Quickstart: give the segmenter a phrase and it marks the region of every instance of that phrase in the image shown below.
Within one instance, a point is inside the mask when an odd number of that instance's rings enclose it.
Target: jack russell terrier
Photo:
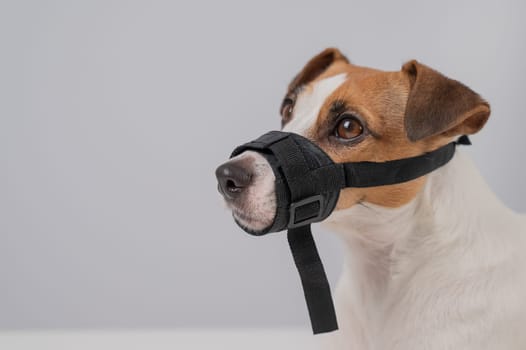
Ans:
[[[339,234],[345,246],[343,273],[335,290],[335,302],[339,331],[320,336],[326,349],[377,350],[434,350],[457,349],[470,350],[497,349],[526,350],[526,217],[510,210],[497,199],[466,155],[458,150],[450,162],[429,174],[404,183],[366,188],[342,189],[334,211],[323,223]],[[490,114],[489,104],[469,88],[416,61],[405,63],[399,72],[386,72],[354,65],[336,49],[329,48],[312,58],[290,84],[281,108],[282,130],[302,135],[320,147],[335,163],[356,162],[382,162],[418,156],[436,150],[462,135],[474,134],[484,126]],[[257,152],[245,151],[221,166],[217,173],[221,191],[237,223],[255,232],[272,224],[276,213],[275,176],[266,158]]]

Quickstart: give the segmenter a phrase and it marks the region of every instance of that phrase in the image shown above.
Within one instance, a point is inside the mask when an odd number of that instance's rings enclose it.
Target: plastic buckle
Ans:
[[[323,195],[313,195],[315,196],[308,197],[302,200],[295,202],[290,205],[290,217],[288,225],[288,228],[293,228],[306,225],[321,220],[323,215],[323,209],[322,205],[323,201]],[[307,218],[296,223],[296,212],[298,208],[318,202],[319,206],[318,214],[313,217]]]

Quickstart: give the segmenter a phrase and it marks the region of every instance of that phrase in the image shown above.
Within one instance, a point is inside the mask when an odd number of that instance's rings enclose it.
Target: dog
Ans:
[[[497,349],[526,350],[526,217],[507,208],[496,198],[471,161],[460,149],[449,163],[429,174],[405,183],[367,188],[348,188],[341,190],[336,209],[323,223],[340,236],[345,247],[343,272],[333,294],[340,330],[319,337],[325,349],[378,350],[435,350],[458,349],[468,350]],[[437,149],[464,135],[475,134],[484,127],[490,115],[490,106],[483,98],[466,86],[415,60],[405,63],[399,71],[387,72],[352,64],[338,49],[328,48],[312,58],[290,83],[281,107],[282,130],[299,134],[314,142],[336,162],[381,162],[417,156]],[[254,231],[263,229],[273,222],[276,211],[275,178],[267,159],[257,152],[246,151],[224,164],[218,174],[220,190],[237,223]]]

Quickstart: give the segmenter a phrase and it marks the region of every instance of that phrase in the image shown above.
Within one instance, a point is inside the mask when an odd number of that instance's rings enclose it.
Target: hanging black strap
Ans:
[[[307,305],[313,331],[314,334],[330,332],[338,329],[336,315],[331,295],[329,284],[311,232],[310,225],[306,225],[299,227],[289,229],[287,236],[294,260],[300,276]]]

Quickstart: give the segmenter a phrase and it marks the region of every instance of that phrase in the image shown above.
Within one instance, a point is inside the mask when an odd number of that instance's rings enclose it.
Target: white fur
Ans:
[[[340,330],[320,337],[326,349],[385,350],[437,350],[452,349],[475,350],[495,349],[526,350],[526,219],[502,205],[485,183],[469,159],[458,151],[452,161],[429,176],[423,191],[410,203],[400,208],[390,209],[368,204],[333,213],[325,222],[329,227],[340,234],[345,244],[345,261],[342,275],[335,292],[335,300]]]
[[[327,98],[342,84],[347,80],[347,73],[342,73],[337,75],[327,78],[315,83],[307,90],[302,91],[297,98],[293,111],[291,121],[283,127],[283,131],[296,133],[301,135],[305,135],[309,129],[313,127],[318,117],[320,111]]]

